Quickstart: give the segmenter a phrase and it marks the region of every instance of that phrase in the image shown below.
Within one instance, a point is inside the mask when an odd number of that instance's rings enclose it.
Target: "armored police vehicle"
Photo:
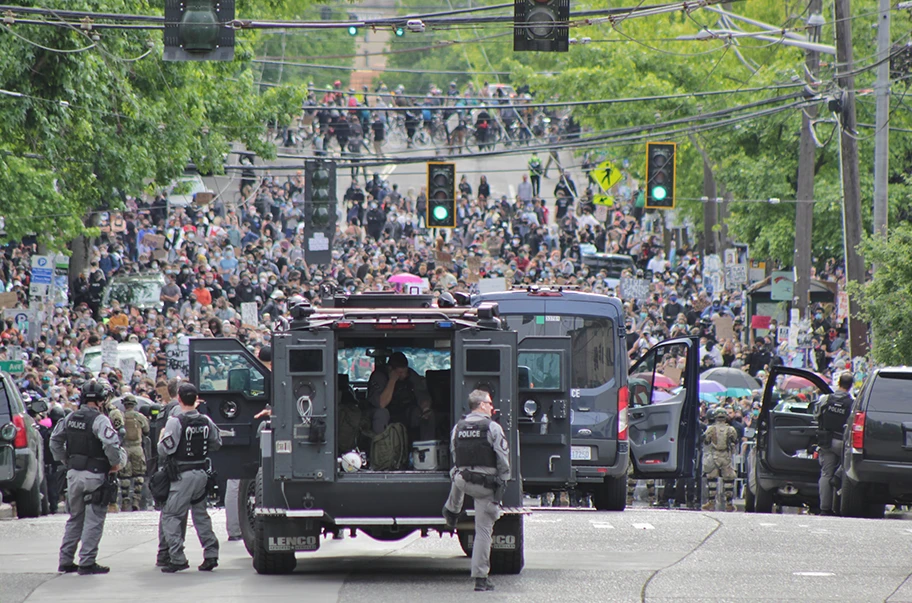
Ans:
[[[624,510],[626,503],[628,473],[635,478],[654,479],[693,475],[697,432],[695,428],[699,402],[698,379],[698,342],[689,338],[664,341],[653,348],[636,364],[628,370],[624,310],[618,298],[561,288],[529,287],[475,296],[473,304],[497,303],[502,319],[519,337],[519,420],[523,486],[531,494],[570,489],[591,494],[593,505],[600,510]],[[545,364],[547,345],[558,345],[559,340],[568,340],[571,353],[561,358],[566,364],[557,372]],[[657,382],[668,384],[670,379],[676,386],[666,388],[653,386]]]
[[[492,572],[519,573],[523,566],[523,516],[518,434],[517,356],[521,352],[515,333],[499,318],[496,303],[476,307],[435,307],[431,296],[380,294],[336,296],[327,307],[315,308],[303,303],[293,308],[290,330],[273,333],[273,364],[270,371],[237,339],[193,339],[190,343],[190,372],[222,434],[223,448],[211,457],[221,478],[242,479],[242,524],[256,572],[266,574],[289,573],[296,567],[295,553],[318,550],[322,537],[360,531],[378,540],[397,540],[419,531],[423,537],[432,531],[448,533],[441,511],[450,489],[449,431],[467,411],[468,394],[475,389],[489,390],[510,445],[512,474],[502,501],[507,513],[495,525],[491,560]],[[406,395],[401,401],[385,399],[388,415],[379,414],[370,397],[381,395],[403,353],[409,364]],[[526,345],[545,355],[559,382],[570,362],[569,337],[537,344],[533,337]],[[471,509],[458,525],[457,534],[465,554],[471,553],[473,523]],[[569,408],[567,401],[552,403],[551,414],[566,418]],[[260,426],[255,416],[271,404],[271,418]]]

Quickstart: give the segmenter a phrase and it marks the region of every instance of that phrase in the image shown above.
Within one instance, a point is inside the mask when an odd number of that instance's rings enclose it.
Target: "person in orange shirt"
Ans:
[[[201,306],[210,306],[212,303],[212,297],[211,293],[202,283],[198,283],[197,287],[192,291],[196,299]]]
[[[120,307],[114,307],[112,315],[108,321],[108,328],[111,333],[116,333],[125,331],[129,325],[129,317],[124,313]]]

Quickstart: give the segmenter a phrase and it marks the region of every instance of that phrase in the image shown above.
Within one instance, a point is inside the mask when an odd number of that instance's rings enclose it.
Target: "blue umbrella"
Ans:
[[[740,398],[741,397],[752,397],[752,392],[750,389],[734,387],[732,387],[727,389],[723,392],[723,396]]]

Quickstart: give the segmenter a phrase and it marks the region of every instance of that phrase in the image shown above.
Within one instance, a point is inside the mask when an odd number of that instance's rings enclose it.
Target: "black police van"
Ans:
[[[570,489],[592,494],[593,505],[599,510],[624,510],[626,503],[628,462],[630,451],[627,424],[629,418],[624,310],[618,299],[604,295],[569,290],[532,287],[480,295],[473,298],[473,304],[496,303],[507,326],[518,333],[520,345],[520,438],[522,449],[524,490],[531,494]],[[569,339],[571,352],[559,382],[546,377],[547,366],[542,363],[547,342],[563,339]],[[556,399],[569,404],[569,413],[554,414],[548,410]],[[534,446],[538,448],[536,454],[529,450]],[[639,466],[647,471],[653,467]]]
[[[507,513],[495,524],[491,562],[494,573],[519,573],[524,565],[521,465],[518,455],[517,337],[498,316],[496,304],[455,308],[432,307],[433,297],[383,294],[340,296],[330,300],[333,307],[314,308],[304,303],[293,307],[291,329],[272,334],[273,364],[271,372],[237,339],[191,339],[190,344],[190,379],[196,385],[222,435],[223,448],[210,456],[221,478],[242,479],[242,511],[252,522],[241,521],[257,573],[289,573],[296,567],[295,552],[318,550],[322,537],[357,530],[379,540],[397,540],[419,531],[423,537],[431,531],[450,533],[440,512],[450,490],[449,430],[467,410],[468,393],[479,387],[490,392],[510,446],[513,478],[506,486],[503,503]],[[372,370],[380,369],[393,352],[405,352],[411,366],[426,384],[437,425],[434,440],[416,443],[409,434],[410,463],[390,469],[374,470],[366,386]],[[474,527],[471,508],[456,531],[465,554],[470,554]],[[357,452],[365,453],[367,466],[351,460],[349,423],[360,414]],[[548,345],[557,367],[569,365],[569,338]],[[254,416],[271,404],[271,418],[261,426]]]
[[[820,397],[832,393],[830,386],[818,375],[808,370],[781,366],[771,368],[762,396],[760,412],[755,423],[756,442],[747,458],[747,479],[744,491],[746,512],[772,513],[774,505],[818,508],[820,465],[814,454],[814,447],[817,441],[818,424],[815,413]],[[805,387],[780,391],[776,386],[789,377],[805,380]]]

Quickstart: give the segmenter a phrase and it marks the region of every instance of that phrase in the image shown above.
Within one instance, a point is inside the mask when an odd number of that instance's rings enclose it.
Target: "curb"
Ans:
[[[15,513],[12,505],[4,503],[0,503],[0,520],[7,519],[11,519],[15,518]]]

